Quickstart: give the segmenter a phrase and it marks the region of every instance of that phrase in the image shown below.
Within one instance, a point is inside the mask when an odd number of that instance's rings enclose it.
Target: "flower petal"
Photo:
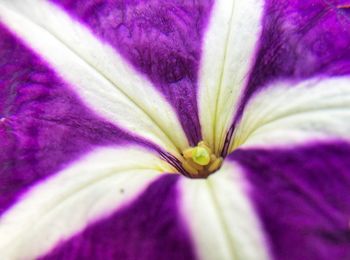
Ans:
[[[350,146],[349,142],[333,141],[334,142],[312,143],[289,148],[271,149],[240,149],[231,154],[228,159],[237,162],[244,167],[245,175],[251,185],[250,194],[259,213],[275,259],[292,260],[296,259],[300,260],[317,259],[321,260],[336,259],[350,259],[350,229],[349,225],[350,215],[350,159]]]
[[[168,175],[159,179],[153,183],[136,199],[119,210],[94,223],[84,230],[67,241],[63,241],[50,252],[43,255],[40,259],[83,259],[87,258],[96,259],[167,259],[178,260],[195,259],[190,239],[187,230],[176,208],[178,195],[176,189],[176,185],[179,175]]]
[[[204,46],[202,62],[200,70],[199,89],[198,99],[199,105],[200,120],[202,128],[203,139],[210,143],[210,147],[214,147],[217,153],[223,146],[227,132],[230,127],[236,111],[244,88],[248,82],[251,68],[255,61],[255,54],[260,36],[262,27],[261,22],[264,11],[263,0],[227,1],[223,0],[219,0],[215,2],[210,22],[204,38]]]
[[[151,148],[153,147],[144,141],[120,130],[120,129],[96,115],[84,106],[68,85],[63,81],[49,68],[45,62],[30,51],[6,29],[0,23],[0,145],[1,149],[0,156],[0,215],[18,200],[19,196],[25,192],[31,186],[53,175],[85,154],[101,146],[122,146],[136,144]]]
[[[204,28],[208,21],[213,0],[190,1],[162,0],[143,1],[141,0],[116,2],[112,1],[60,0],[50,0],[65,9],[70,15],[84,24],[98,37],[110,45],[129,61],[136,70],[145,75],[174,107],[191,144],[197,144],[201,139],[200,125],[198,120],[197,101],[196,97],[197,91],[198,65],[201,53],[201,46]]]
[[[271,0],[265,0],[265,13],[263,21],[263,30],[257,55],[256,63],[252,69],[251,75],[251,79],[245,91],[245,95],[242,101],[244,105],[254,93],[264,87],[277,80],[306,80],[310,78],[316,77],[350,75],[350,25],[349,0],[313,0],[297,1],[289,0],[285,1]]]
[[[254,96],[250,101],[246,107],[241,121],[236,130],[234,141],[231,150],[239,146],[272,146],[301,143],[308,141],[337,139],[341,138],[346,140],[350,139],[350,93],[350,78],[345,76],[344,77],[324,78],[316,78],[297,83],[286,81],[278,81],[265,88]]]
[[[41,1],[24,1],[2,1],[0,12],[2,21],[8,26],[33,49],[43,57],[55,70],[59,75],[72,85],[81,98],[96,111],[122,128],[132,133],[137,134],[152,141],[162,147],[175,154],[180,150],[189,146],[186,136],[172,107],[150,83],[127,64],[119,54],[92,34],[89,30],[74,20],[62,10],[54,5]]]
[[[251,203],[246,195],[249,188],[249,185],[243,177],[240,168],[235,164],[231,162],[225,162],[220,170],[206,179],[200,180],[192,180],[183,178],[179,184],[179,188],[181,192],[181,199],[180,206],[184,217],[189,226],[194,242],[196,253],[200,259],[213,259],[244,260],[269,259],[269,253],[265,243],[263,233]]]
[[[34,259],[53,247],[59,242],[69,238],[93,222],[111,214],[122,206],[135,198],[147,187],[149,183],[162,173],[162,162],[157,156],[137,147],[128,147],[114,148],[99,148],[86,155],[78,161],[67,167],[48,179],[30,188],[15,205],[0,218],[0,255],[2,259]]]

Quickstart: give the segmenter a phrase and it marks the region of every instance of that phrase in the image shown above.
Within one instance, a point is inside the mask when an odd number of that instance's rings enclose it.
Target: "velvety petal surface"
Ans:
[[[346,0],[304,0],[288,1],[266,0],[264,9],[263,29],[257,54],[256,61],[250,75],[250,81],[245,91],[245,96],[242,101],[244,105],[253,93],[274,81],[279,79],[300,80],[317,77],[349,75],[350,71],[350,51],[349,47],[350,43],[350,24],[349,7],[350,1]],[[240,117],[242,110],[236,116]]]
[[[0,143],[1,147],[0,160],[0,213],[2,213],[17,200],[20,195],[32,185],[54,174],[96,147],[107,145],[121,145],[142,143],[143,141],[123,132],[115,126],[96,115],[85,107],[69,86],[54,73],[43,60],[39,58],[29,50],[2,25],[0,25],[0,118]]]
[[[311,143],[291,148],[271,149],[253,149],[237,150],[229,156],[229,160],[237,162],[242,165],[247,179],[251,185],[249,193],[259,213],[275,259],[291,260],[298,259],[302,260],[317,259],[321,260],[338,259],[350,259],[350,229],[349,224],[350,208],[349,203],[350,197],[350,143],[340,141],[332,141],[334,142]]]
[[[197,100],[197,90],[198,68],[201,57],[201,46],[204,30],[209,20],[210,11],[213,4],[213,0],[193,1],[163,1],[159,0],[145,1],[109,1],[81,0],[77,1],[67,0],[49,0],[67,10],[71,15],[88,26],[97,36],[107,42],[117,50],[139,71],[147,76],[158,90],[167,98],[176,110],[185,131],[191,144],[195,144],[201,140],[201,131],[198,119]]]
[[[188,148],[188,141],[179,121],[175,111],[158,90],[153,87],[149,80],[136,70],[113,48],[91,32],[87,27],[75,20],[58,6],[44,1],[11,1],[3,0],[0,5],[1,11],[1,20],[33,49],[38,53],[54,68],[57,73],[72,85],[77,93],[89,107],[105,118],[127,131],[145,138],[160,146],[175,155],[182,149]]]
[[[51,249],[61,241],[68,239],[98,220],[114,212],[139,196],[152,181],[163,173],[162,162],[159,157],[137,147],[106,147],[95,149],[64,169],[59,171],[54,175],[33,185],[21,196],[20,200],[4,213],[0,220],[0,255],[2,259],[34,259]],[[147,237],[147,233],[142,235]]]
[[[201,138],[201,134],[198,119],[196,95],[197,91],[198,65],[200,60],[201,44],[204,29],[208,21],[212,2],[208,1],[193,2],[163,1],[52,1],[55,5],[41,1],[8,1],[10,5],[53,33],[73,50],[100,70],[131,98],[144,108],[147,112],[155,117],[163,118],[155,113],[154,109],[141,98],[140,91],[150,96],[161,94],[171,103],[177,114],[191,144],[197,143]],[[118,68],[114,60],[116,50],[135,70],[142,74],[146,81],[150,80],[152,84],[126,84],[114,73]],[[58,12],[63,12],[72,19],[72,23],[84,25],[100,42],[101,46],[95,46],[85,36],[73,29],[62,30],[62,20]],[[73,27],[70,23],[69,27]]]
[[[1,108],[0,133],[1,137],[0,200],[0,259],[32,259],[44,253],[61,241],[66,239],[85,228],[91,223],[114,212],[120,207],[137,197],[147,186],[163,172],[172,169],[160,159],[155,146],[122,130],[86,107],[75,92],[76,88],[65,81],[60,75],[2,24],[0,28],[0,76]],[[39,33],[40,40],[46,40],[44,33]],[[32,30],[21,24],[29,33],[38,32]],[[1,8],[2,22],[6,12]],[[65,55],[67,67],[70,59]],[[53,40],[51,48],[56,46]]]
[[[44,256],[38,259],[99,259],[103,260],[114,259],[186,259],[195,259],[195,255],[191,243],[186,227],[178,211],[179,194],[176,188],[176,184],[180,176],[176,175],[171,176],[167,175],[152,183],[143,194],[129,204],[125,205],[122,209],[94,223],[83,231],[67,241],[64,241]]]
[[[248,259],[349,259],[349,208],[347,202],[349,183],[350,93],[348,73],[349,35],[347,2],[313,0],[299,1],[256,0],[236,1],[74,1],[2,0],[0,4],[1,33],[0,48],[0,136],[5,153],[0,155],[0,178],[4,180],[0,187],[0,256],[5,259],[62,259],[90,258],[97,259]],[[173,169],[162,162],[156,152],[161,148],[179,157],[180,151],[204,137],[217,152],[227,144],[226,131],[234,136],[229,152],[233,151],[220,170],[205,180],[191,180],[175,175],[158,176]],[[21,39],[27,47],[10,34],[8,30]]]

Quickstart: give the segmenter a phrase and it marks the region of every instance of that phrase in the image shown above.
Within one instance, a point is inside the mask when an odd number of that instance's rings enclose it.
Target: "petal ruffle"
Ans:
[[[296,259],[300,260],[317,259],[321,260],[338,259],[350,259],[350,230],[349,226],[350,206],[350,144],[342,141],[325,143],[311,143],[292,148],[268,149],[247,149],[237,150],[229,156],[229,160],[237,162],[244,167],[246,177],[251,185],[250,193],[258,211],[265,229],[275,259],[292,260]]]

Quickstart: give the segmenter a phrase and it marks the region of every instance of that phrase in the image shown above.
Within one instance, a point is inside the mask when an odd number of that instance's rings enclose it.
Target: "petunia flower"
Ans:
[[[350,259],[350,2],[336,0],[51,0],[0,0],[0,260],[40,259],[221,259],[254,260],[275,259],[306,260]]]

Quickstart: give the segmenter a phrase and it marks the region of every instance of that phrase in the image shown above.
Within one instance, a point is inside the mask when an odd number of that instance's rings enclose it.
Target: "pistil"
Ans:
[[[182,162],[182,166],[191,177],[195,178],[199,178],[206,177],[220,168],[223,160],[223,158],[218,156],[214,154],[206,142],[202,141],[195,146],[185,149],[182,153],[184,159]]]

